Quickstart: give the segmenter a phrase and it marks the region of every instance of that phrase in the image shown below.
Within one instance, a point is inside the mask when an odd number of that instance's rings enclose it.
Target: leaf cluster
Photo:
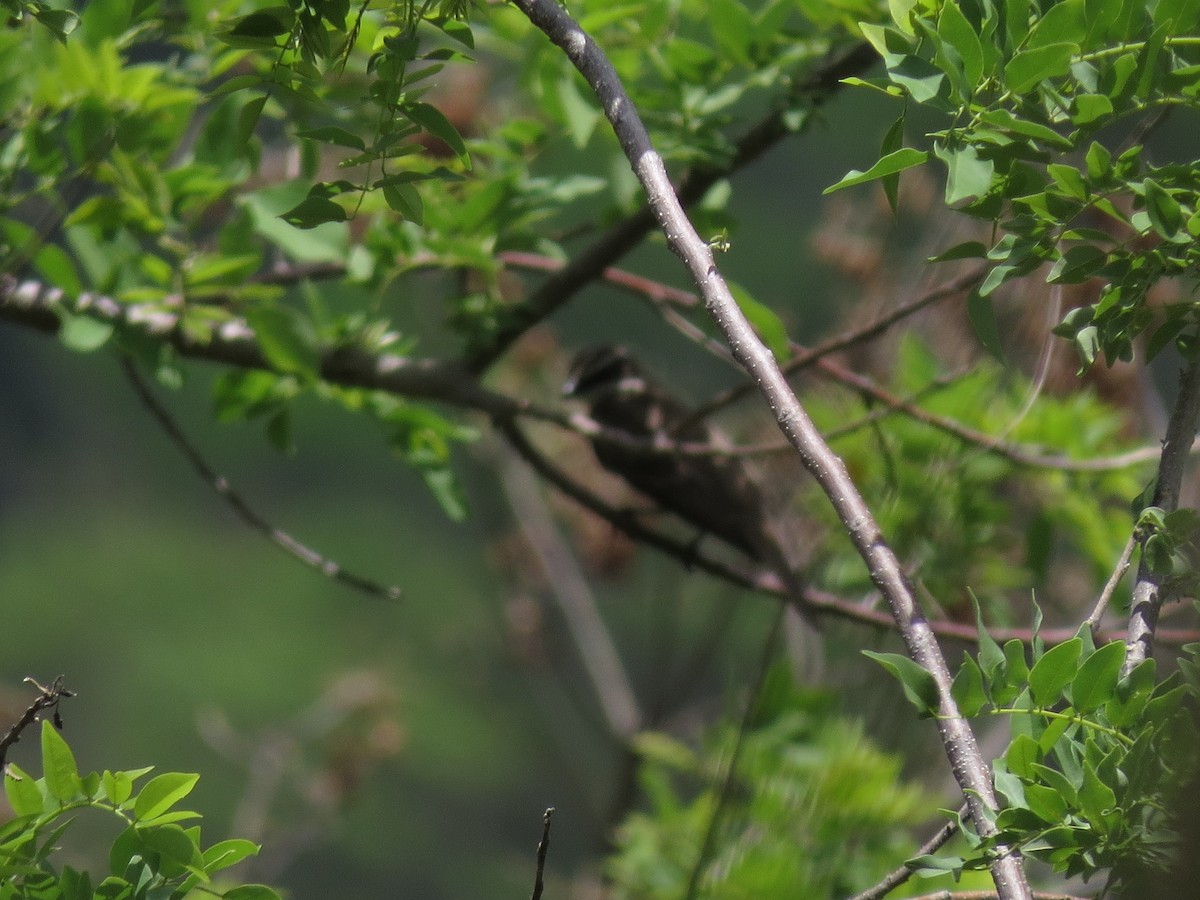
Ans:
[[[857,724],[841,716],[829,695],[795,689],[785,671],[773,671],[741,743],[734,780],[726,785],[723,779],[738,737],[732,723],[713,730],[697,748],[661,733],[641,735],[636,743],[643,762],[638,774],[650,808],[630,815],[618,829],[617,850],[607,867],[617,897],[676,898],[683,895],[715,817],[715,855],[704,864],[698,883],[700,897],[744,897],[845,896],[866,888],[878,874],[892,866],[908,840],[906,826],[922,813],[921,790],[900,777],[899,759],[876,748]]]
[[[1071,310],[1056,332],[1073,341],[1085,368],[1102,355],[1109,361],[1132,359],[1134,340],[1154,322],[1145,296],[1161,279],[1195,275],[1200,260],[1200,175],[1194,163],[1151,165],[1136,131],[1122,147],[1112,145],[1139,118],[1147,129],[1168,110],[1195,115],[1200,104],[1200,45],[1193,35],[1200,11],[1189,3],[1145,4],[1128,0],[909,0],[892,4],[891,24],[862,24],[863,33],[885,61],[887,78],[855,80],[941,114],[948,124],[927,134],[931,149],[904,147],[905,113],[888,132],[878,162],[865,172],[852,171],[830,191],[881,178],[894,206],[899,172],[937,157],[946,169],[946,203],[994,224],[997,234],[990,246],[977,242],[959,244],[938,258],[981,257],[992,265],[976,296],[988,299],[1001,285],[1046,265],[1049,284],[1077,284],[1098,278],[1103,285],[1094,303]],[[1188,302],[1171,309],[1148,343],[1149,357],[1174,340],[1187,352],[1194,346],[1195,310]]]
[[[922,857],[909,863],[924,874],[986,867],[997,845],[1012,846],[1070,876],[1093,877],[1106,870],[1115,885],[1142,871],[1166,868],[1176,841],[1170,808],[1200,762],[1195,753],[1196,723],[1185,701],[1195,701],[1196,691],[1178,673],[1156,683],[1153,658],[1124,674],[1125,646],[1119,641],[1096,647],[1086,626],[1070,640],[1047,649],[1037,634],[1030,645],[1014,639],[1000,647],[981,626],[978,657],[967,654],[953,681],[953,695],[961,713],[966,717],[1003,716],[1010,720],[1012,738],[1003,756],[994,762],[995,787],[1004,804],[993,823],[998,833],[983,841],[963,822],[973,849],[963,856]],[[906,657],[893,654],[871,654],[900,680],[909,701],[925,716],[938,715],[932,676]]]
[[[280,900],[277,892],[261,884],[220,887],[213,876],[259,851],[256,843],[232,838],[202,848],[199,826],[179,824],[198,818],[199,814],[177,806],[193,791],[199,775],[165,772],[141,782],[153,769],[80,773],[72,750],[48,719],[41,729],[43,776],[36,779],[13,763],[6,767],[4,788],[15,817],[0,828],[0,897],[8,900],[180,900],[197,890],[229,900]],[[107,874],[97,881],[89,873],[54,861],[61,840],[80,812],[91,809],[116,817],[123,827],[110,848]]]

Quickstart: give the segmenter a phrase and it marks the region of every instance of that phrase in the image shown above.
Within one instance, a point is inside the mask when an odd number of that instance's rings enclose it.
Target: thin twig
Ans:
[[[689,569],[699,570],[735,586],[775,598],[786,597],[787,591],[777,576],[770,572],[750,572],[711,558],[698,551],[694,543],[678,541],[652,528],[645,526],[635,514],[610,504],[578,483],[547,459],[528,439],[513,420],[501,418],[494,423],[497,430],[523,459],[544,479],[572,499],[636,541],[674,558]],[[895,620],[889,613],[808,585],[804,587],[803,598],[806,608],[817,613],[889,631],[897,630]],[[943,620],[932,620],[928,624],[936,635],[970,644],[977,643],[978,635],[975,625]],[[1159,641],[1176,647],[1200,639],[1200,630],[1188,629],[1159,630]],[[1052,628],[1038,632],[1049,646],[1069,640],[1077,634],[1077,628]],[[1030,629],[994,629],[990,632],[997,641],[1003,642],[1012,639],[1029,641],[1032,636]],[[1099,635],[1107,640],[1122,637],[1118,632],[1106,631]]]
[[[1131,535],[1126,544],[1116,566],[1105,585],[1092,610],[1084,621],[1095,638],[1099,631],[1100,623],[1121,581],[1129,569],[1133,553],[1137,545],[1137,535]]]
[[[811,348],[797,348],[796,355],[781,365],[782,372],[790,377],[815,364],[820,360],[832,354],[869,341],[884,333],[898,322],[939,301],[956,296],[973,287],[982,280],[985,270],[971,270],[941,285],[910,301],[898,305],[886,314],[867,324],[835,336]],[[704,418],[754,392],[757,386],[749,382],[734,387],[715,396],[694,412],[694,418]]]
[[[347,570],[335,561],[324,556],[271,524],[248,504],[226,479],[212,468],[166,409],[154,396],[130,360],[122,358],[123,371],[140,402],[201,478],[207,482],[243,522],[301,562],[340,584],[370,596],[395,601],[402,597],[401,589],[394,586],[386,586]]]
[[[872,380],[824,358],[878,336],[900,320],[940,300],[963,293],[981,280],[983,272],[975,269],[937,287],[864,326],[850,330],[811,348],[797,347],[797,354],[780,367],[789,376],[819,363],[824,373],[888,407],[872,416],[898,412],[1020,466],[1075,472],[1098,472],[1132,467],[1156,459],[1161,451],[1156,447],[1138,448],[1118,455],[1083,459],[1039,453],[1036,449],[970,428],[953,419],[926,411],[910,400],[898,398]],[[601,273],[605,281],[652,301],[673,326],[706,349],[713,349],[714,340],[685,318],[672,314],[674,306],[693,308],[701,302],[696,294],[610,266]],[[721,446],[657,440],[646,442],[646,452],[679,455],[716,455],[739,456],[774,453],[793,449],[785,440],[748,446]],[[718,393],[694,410],[686,422],[701,420],[754,392],[756,385],[744,383]],[[556,259],[537,254],[509,252],[500,254],[500,259],[509,265],[558,272],[564,265]],[[1040,391],[1048,370],[1050,351],[1044,348],[1033,387],[1020,414],[1005,428],[1009,432],[1025,414]],[[732,360],[726,347],[717,343],[718,356]],[[844,432],[824,435],[829,442]],[[852,425],[844,430],[855,430],[862,425]],[[1192,449],[1200,453],[1200,440]]]
[[[550,843],[551,820],[555,807],[548,807],[543,814],[543,833],[537,849],[537,856],[535,882],[531,896],[531,900],[538,900],[542,897],[545,866]]]
[[[931,675],[939,698],[936,721],[950,766],[971,807],[981,837],[990,838],[998,834],[990,816],[999,808],[989,769],[970,725],[960,714],[951,692],[950,671],[901,566],[841,460],[833,453],[790,388],[769,349],[761,341],[733,297],[714,260],[712,246],[698,234],[685,213],[636,108],[607,56],[555,0],[513,0],[520,10],[561,49],[590,85],[644,191],[670,248],[686,265],[710,313],[738,361],[764,394],[780,426],[816,482],[821,486],[875,583],[890,606],[911,658]],[[1002,900],[1029,900],[1030,891],[1018,851],[1000,842],[989,868]]]
[[[25,683],[30,684],[39,690],[40,694],[0,740],[0,774],[5,772],[7,754],[11,746],[19,742],[22,732],[33,723],[44,710],[53,709],[53,719],[55,726],[61,729],[62,724],[58,709],[62,699],[76,696],[75,692],[66,689],[63,685],[64,676],[59,674],[49,686],[43,686],[33,679],[28,677],[24,679]]]
[[[698,894],[702,877],[715,849],[722,818],[733,790],[738,767],[752,720],[764,687],[771,661],[777,652],[779,639],[787,607],[781,603],[773,619],[763,645],[755,675],[755,680],[743,711],[732,751],[716,795],[716,802],[706,827],[701,846],[691,868],[688,881],[683,900],[695,900]]]
[[[1169,420],[1162,447],[1156,486],[1151,504],[1169,514],[1177,508],[1184,468],[1200,422],[1200,359],[1186,361],[1181,375],[1179,392]],[[1151,651],[1161,607],[1169,591],[1164,586],[1167,576],[1152,569],[1146,555],[1142,554],[1133,593],[1127,639],[1127,652],[1123,670],[1126,674],[1148,657]]]
[[[912,877],[914,870],[905,865],[901,865],[887,875],[875,885],[853,896],[850,900],[878,900]],[[958,811],[958,817],[950,819],[913,854],[914,858],[934,853],[946,844],[959,830],[958,822],[969,815],[969,811],[965,803]]]
[[[539,486],[526,467],[518,465],[509,453],[501,462],[501,483],[520,529],[542,569],[550,593],[556,600],[576,646],[610,730],[623,744],[627,744],[642,727],[643,716],[615,644],[596,607],[595,599],[571,552],[548,512],[539,491]]]

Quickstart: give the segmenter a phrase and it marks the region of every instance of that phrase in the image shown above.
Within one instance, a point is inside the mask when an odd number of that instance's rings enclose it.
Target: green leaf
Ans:
[[[288,7],[276,7],[276,8],[253,13],[243,17],[233,24],[229,29],[229,34],[241,37],[273,37],[290,32],[293,26],[293,15]]]
[[[943,5],[941,16],[938,23],[938,35],[957,51],[963,62],[963,70],[968,86],[973,90],[978,84],[982,75],[984,66],[984,58],[982,46],[978,34],[962,12],[957,2],[947,2]]]
[[[1079,807],[1092,826],[1102,833],[1107,833],[1115,817],[1119,817],[1119,812],[1116,808],[1116,796],[1112,789],[1100,779],[1094,767],[1085,761],[1083,767],[1083,781],[1078,793]]]
[[[984,259],[987,255],[987,246],[978,241],[968,241],[956,245],[937,255],[928,259],[929,262],[941,262],[973,258]]]
[[[1070,248],[1057,260],[1047,275],[1047,283],[1082,283],[1093,277],[1107,264],[1108,258],[1104,251],[1091,244],[1086,244]]]
[[[1074,147],[1074,143],[1045,124],[1017,117],[1007,109],[994,109],[981,114],[979,119],[984,123],[1005,131],[1031,138],[1062,149],[1070,149]]]
[[[1086,125],[1111,115],[1114,110],[1112,102],[1106,95],[1085,93],[1077,95],[1074,99],[1071,121],[1076,125]]]
[[[976,716],[989,701],[984,689],[983,676],[979,664],[968,654],[964,654],[964,661],[953,681],[951,693],[962,715],[968,717]]]
[[[864,650],[863,654],[877,662],[899,679],[907,699],[914,705],[923,718],[936,714],[940,705],[936,683],[931,673],[906,656],[893,653],[880,653]]]
[[[602,113],[580,90],[576,82],[576,76],[569,72],[563,74],[556,84],[556,94],[569,135],[574,146],[579,149],[586,147],[602,117]]]
[[[260,851],[260,845],[244,839],[229,839],[217,843],[203,851],[204,868],[210,874],[230,867],[247,858],[257,855]]]
[[[179,826],[172,824],[164,824],[151,827],[139,827],[138,832],[145,846],[161,855],[159,869],[166,869],[163,873],[170,877],[179,875],[188,867],[198,867],[203,865],[203,858],[199,848],[189,833]],[[169,868],[163,866],[162,862],[167,860],[173,862],[177,866]]]
[[[14,763],[8,763],[5,768],[4,779],[5,792],[14,813],[19,817],[40,815],[44,809],[42,793],[34,778],[22,770]]]
[[[1006,752],[1005,758],[1009,771],[1023,779],[1028,780],[1033,780],[1033,765],[1040,761],[1042,753],[1037,741],[1028,735],[1020,734],[1015,737]]]
[[[62,289],[68,297],[78,297],[84,290],[73,261],[69,254],[56,244],[47,244],[39,249],[33,260],[36,269],[41,277],[51,284]]]
[[[1184,226],[1182,210],[1178,202],[1156,182],[1147,177],[1144,182],[1144,195],[1146,203],[1146,210],[1154,230],[1165,240],[1173,243],[1190,242],[1191,238]]]
[[[905,115],[901,114],[893,123],[885,134],[881,144],[880,153],[881,158],[893,153],[902,148],[904,133]],[[894,215],[897,209],[899,178],[899,172],[882,177],[882,183],[889,205]]]
[[[1024,790],[1027,808],[1040,818],[1044,822],[1051,824],[1060,823],[1066,815],[1069,809],[1067,801],[1060,793],[1049,787],[1036,783],[1026,783]]]
[[[1013,94],[1023,94],[1029,91],[1042,81],[1067,74],[1073,56],[1079,52],[1079,45],[1072,43],[1055,43],[1033,49],[1021,51],[1012,57],[1004,67],[1004,79],[1007,87]]]
[[[989,189],[994,171],[992,160],[980,158],[975,147],[970,144],[952,148],[935,143],[934,154],[947,165],[947,181],[945,191],[945,201],[948,206],[966,199],[971,199],[984,195]]]
[[[1033,25],[1025,43],[1027,48],[1038,48],[1061,43],[1082,44],[1086,38],[1087,26],[1085,19],[1085,0],[1059,0],[1048,6]]]
[[[239,146],[245,146],[253,135],[266,103],[268,96],[264,94],[248,100],[239,113],[237,129],[237,141]]]
[[[944,72],[932,63],[916,55],[906,55],[895,65],[889,65],[888,72],[893,81],[905,89],[915,102],[924,104],[937,99],[946,87],[947,80]]]
[[[106,799],[115,806],[119,806],[125,803],[132,795],[132,779],[127,772],[112,772],[106,770],[102,776],[101,785]]]
[[[59,341],[68,348],[77,352],[92,352],[105,345],[111,338],[114,332],[114,326],[110,323],[84,315],[77,315],[60,311],[61,324],[58,334]]]
[[[1070,695],[1072,705],[1079,713],[1086,713],[1103,705],[1115,696],[1118,681],[1125,656],[1125,647],[1121,641],[1114,641],[1098,649],[1084,660],[1071,684]]]
[[[1038,706],[1045,707],[1051,706],[1058,702],[1065,687],[1072,682],[1078,670],[1079,657],[1082,649],[1082,642],[1078,637],[1072,639],[1049,649],[1034,665],[1029,674],[1029,684],[1033,700]]]
[[[65,44],[65,38],[79,27],[80,17],[74,12],[69,10],[53,9],[37,6],[33,11],[35,18],[45,27],[52,32],[57,39]]]
[[[838,182],[824,190],[822,194],[829,194],[835,191],[882,178],[922,164],[928,160],[930,153],[910,148],[903,148],[882,158],[864,173],[853,169]]]
[[[427,103],[419,102],[406,105],[402,110],[403,114],[449,146],[452,150],[465,165],[470,166],[470,157],[461,135],[441,111]]]
[[[412,183],[390,183],[383,186],[383,192],[385,200],[390,208],[399,213],[406,219],[420,225],[424,222],[424,206],[419,192]]]
[[[80,777],[74,756],[66,742],[50,720],[42,720],[41,737],[41,749],[45,784],[51,797],[64,802],[75,798],[80,793]]]
[[[302,229],[310,229],[325,223],[346,221],[348,217],[344,208],[328,198],[319,196],[310,196],[280,216],[285,222]]]
[[[709,0],[707,17],[710,30],[717,46],[723,57],[730,58],[744,64],[751,63],[751,52],[756,36],[757,29],[751,14],[744,4],[735,0]]]
[[[421,477],[446,515],[451,521],[460,522],[465,520],[468,514],[468,508],[460,485],[452,470],[446,467],[425,467],[420,470]]]
[[[973,607],[978,637],[978,660],[980,668],[987,676],[989,680],[994,677],[1005,661],[1002,651],[985,627],[981,606],[974,592],[968,592]]]
[[[966,306],[969,320],[982,346],[998,361],[1004,361],[1004,353],[992,302],[990,297],[981,295],[980,291],[972,291],[967,298]]]
[[[297,133],[297,137],[319,141],[325,143],[352,148],[361,151],[365,151],[366,147],[365,143],[361,137],[343,128],[336,126],[325,126]]]
[[[945,857],[926,854],[905,861],[905,866],[920,877],[933,877],[949,873],[955,875],[956,879],[961,872],[966,862],[962,857]]]
[[[320,358],[320,348],[310,319],[292,308],[279,305],[263,305],[246,311],[246,320],[255,331],[258,343],[271,365],[282,372],[301,376],[314,381],[319,374]]]
[[[165,814],[172,806],[191,793],[199,778],[197,774],[165,773],[152,779],[142,788],[134,803],[134,815],[141,822],[151,821]]]

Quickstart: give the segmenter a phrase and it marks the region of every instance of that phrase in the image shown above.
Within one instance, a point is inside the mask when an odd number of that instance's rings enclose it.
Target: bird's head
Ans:
[[[563,395],[592,401],[600,397],[641,394],[647,391],[647,384],[641,368],[626,348],[618,345],[601,345],[583,350],[573,359],[563,390]]]

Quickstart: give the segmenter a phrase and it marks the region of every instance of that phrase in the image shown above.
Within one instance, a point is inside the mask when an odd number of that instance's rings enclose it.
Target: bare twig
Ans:
[[[1155,489],[1151,505],[1170,513],[1177,508],[1184,468],[1200,422],[1200,360],[1188,360],[1181,374],[1179,392],[1169,420],[1162,448]],[[1144,553],[1139,566],[1133,593],[1127,640],[1127,652],[1123,670],[1126,674],[1148,657],[1152,648],[1160,610],[1168,592],[1164,587],[1165,575],[1152,569]]]
[[[49,686],[43,686],[33,679],[28,677],[23,680],[38,689],[40,694],[0,740],[0,775],[5,771],[7,754],[11,746],[19,742],[22,732],[33,723],[44,710],[52,709],[54,725],[61,729],[62,724],[58,709],[62,699],[76,696],[75,692],[66,689],[63,685],[64,676],[59,674]]]
[[[1131,535],[1126,544],[1116,565],[1091,612],[1084,621],[1094,636],[1098,635],[1101,620],[1119,585],[1130,567],[1132,555],[1137,545],[1136,535]]]
[[[301,562],[340,584],[370,596],[390,600],[399,600],[403,592],[397,587],[384,585],[346,570],[338,563],[322,555],[270,523],[247,503],[228,481],[211,467],[164,406],[156,399],[132,362],[122,357],[122,368],[140,402],[201,478],[207,482],[243,522]]]
[[[853,896],[850,900],[878,900],[908,880],[915,872],[906,865],[901,865],[887,875],[875,885]],[[918,857],[934,853],[948,842],[958,831],[958,820],[968,816],[969,810],[965,804],[958,810],[958,817],[950,819],[912,855]]]
[[[551,820],[555,807],[548,807],[543,814],[543,829],[542,836],[537,849],[535,883],[531,896],[531,900],[538,900],[542,898],[545,866],[550,843]]]
[[[976,285],[985,274],[983,270],[972,270],[930,290],[913,300],[899,304],[889,312],[870,323],[835,336],[811,348],[797,348],[796,354],[780,367],[789,377],[815,364],[820,360],[834,353],[874,339],[905,318],[941,300],[956,296]],[[703,418],[755,391],[755,384],[747,383],[729,389],[711,399],[695,411],[696,418]]]
[[[542,569],[551,594],[556,600],[575,643],[610,730],[623,744],[627,744],[642,727],[643,716],[615,645],[597,609],[593,595],[575,560],[548,512],[539,492],[539,486],[526,467],[516,464],[511,454],[501,460],[501,481],[515,518]]]
[[[514,0],[515,5],[567,55],[591,86],[645,192],[670,249],[683,260],[730,349],[767,398],[781,428],[829,499],[876,585],[889,604],[911,657],[932,676],[938,695],[937,723],[951,768],[966,796],[981,836],[988,838],[997,834],[990,818],[998,807],[990,772],[968,722],[961,716],[952,695],[950,673],[934,635],[919,608],[903,570],[840,459],[832,452],[791,390],[768,348],[763,344],[733,298],[713,258],[712,248],[695,230],[688,219],[636,109],[607,57],[555,0]],[[989,869],[1002,900],[1028,900],[1030,892],[1018,852],[1001,844]]]
[[[752,720],[765,684],[771,661],[777,651],[786,609],[785,604],[780,604],[764,642],[755,675],[755,680],[743,711],[734,743],[723,777],[717,790],[716,801],[706,827],[702,843],[690,871],[688,883],[684,895],[684,900],[694,900],[698,895],[702,877],[715,849],[721,822],[729,799],[733,791],[738,767]]]

